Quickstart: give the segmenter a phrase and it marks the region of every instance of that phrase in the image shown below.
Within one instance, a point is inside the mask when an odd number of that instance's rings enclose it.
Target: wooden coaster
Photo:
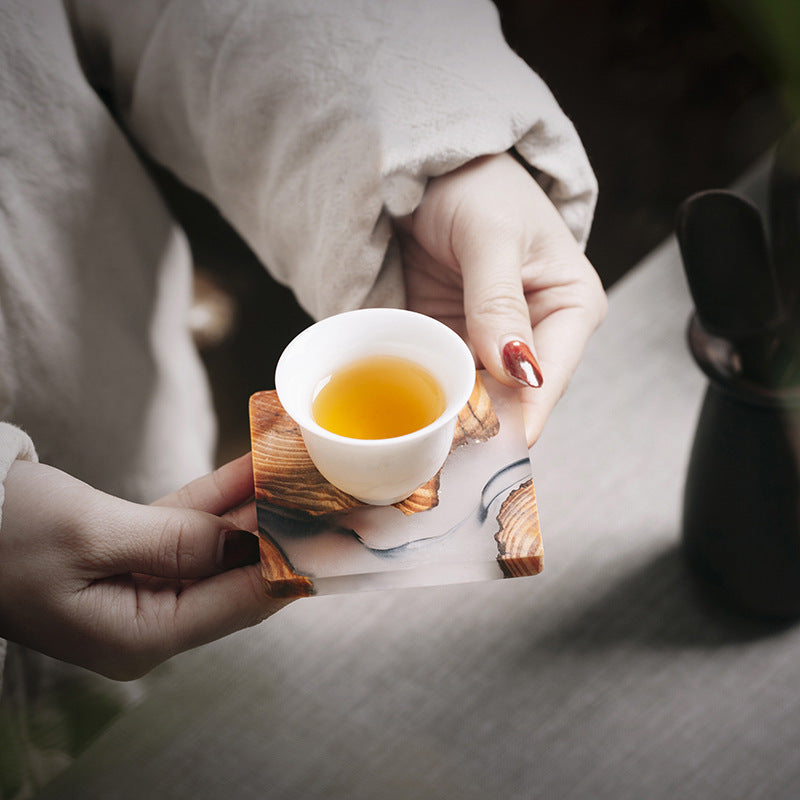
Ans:
[[[319,518],[363,507],[362,503],[329,483],[317,470],[306,451],[299,428],[283,409],[275,391],[261,391],[250,397],[250,417],[256,504]],[[535,491],[530,479],[518,487],[503,503],[497,517],[498,529],[494,536],[497,543],[497,559],[505,577],[515,577],[537,574],[543,567],[543,551]],[[305,596],[314,593],[313,578],[297,571],[280,547],[267,531],[260,530],[262,572],[269,594],[274,597]],[[477,372],[475,387],[469,401],[459,415],[451,452],[457,448],[488,441],[498,433],[500,424],[481,376]],[[419,513],[436,507],[439,501],[440,473],[407,498],[394,506],[407,515]]]

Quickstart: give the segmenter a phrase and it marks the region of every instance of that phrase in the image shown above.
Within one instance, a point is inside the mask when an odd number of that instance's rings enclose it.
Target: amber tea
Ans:
[[[405,358],[381,355],[362,358],[333,373],[314,397],[311,413],[318,424],[329,431],[342,436],[359,439],[385,439],[404,435],[425,427],[436,420],[446,408],[445,392],[434,376],[421,366]]]

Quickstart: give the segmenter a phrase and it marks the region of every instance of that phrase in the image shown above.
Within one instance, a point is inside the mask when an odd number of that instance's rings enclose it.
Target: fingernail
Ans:
[[[227,570],[252,564],[257,563],[259,559],[259,542],[258,537],[248,531],[240,530],[226,530],[221,533],[217,556],[218,567],[222,570]]]
[[[534,388],[540,388],[543,383],[543,377],[539,366],[529,347],[522,340],[512,340],[505,344],[502,350],[502,357],[504,368],[509,375],[522,384]]]

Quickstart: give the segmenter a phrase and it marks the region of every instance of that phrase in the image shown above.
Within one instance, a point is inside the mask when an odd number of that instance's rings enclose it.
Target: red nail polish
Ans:
[[[503,347],[502,354],[503,365],[508,374],[522,384],[535,388],[541,387],[543,383],[543,377],[539,366],[529,347],[523,342],[519,340],[511,340]]]

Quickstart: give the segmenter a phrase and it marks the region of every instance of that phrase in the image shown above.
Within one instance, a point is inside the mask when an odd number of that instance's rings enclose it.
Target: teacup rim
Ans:
[[[347,311],[324,318],[307,327],[289,342],[278,360],[275,372],[275,385],[279,401],[286,412],[300,428],[329,441],[361,448],[376,448],[408,442],[427,436],[450,423],[456,418],[468,401],[474,387],[476,372],[473,356],[467,344],[457,333],[444,323],[430,316],[406,309],[392,308],[365,308]],[[342,317],[357,315],[388,316],[406,316],[424,319],[426,324],[432,324],[455,343],[457,348],[463,349],[471,364],[471,378],[454,392],[444,411],[434,420],[426,426],[402,435],[377,439],[365,439],[345,436],[332,432],[317,423],[310,412],[287,408],[282,399],[280,387],[283,370],[291,355],[291,350],[299,346],[304,339],[318,333],[320,329]]]

